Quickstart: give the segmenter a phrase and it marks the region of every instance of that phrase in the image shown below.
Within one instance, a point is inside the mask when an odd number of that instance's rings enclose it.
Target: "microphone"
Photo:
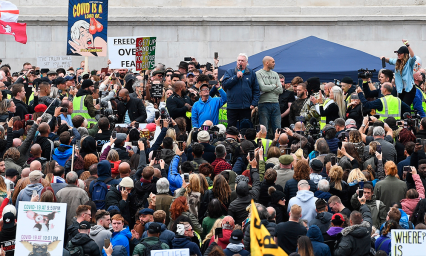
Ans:
[[[242,65],[240,65],[239,68],[239,70],[242,70]],[[239,78],[242,79],[242,77]]]

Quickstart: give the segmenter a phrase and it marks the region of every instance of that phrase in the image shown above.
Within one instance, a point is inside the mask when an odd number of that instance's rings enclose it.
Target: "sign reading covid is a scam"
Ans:
[[[418,256],[425,255],[426,247],[426,231],[422,230],[393,229],[391,235],[391,256],[403,256],[407,255],[414,256]]]
[[[108,68],[117,69],[124,68],[131,69],[136,67],[136,39],[141,37],[139,36],[133,37],[108,37],[108,53],[111,63]]]

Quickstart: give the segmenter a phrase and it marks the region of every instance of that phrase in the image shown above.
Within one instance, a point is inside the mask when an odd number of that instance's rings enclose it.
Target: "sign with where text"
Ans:
[[[155,57],[156,41],[156,37],[141,37],[136,39],[136,69],[137,71],[146,70],[150,70],[155,68]]]
[[[426,247],[426,230],[419,230],[397,229],[393,229],[391,235],[391,256],[402,256],[404,255],[417,256],[425,255]]]

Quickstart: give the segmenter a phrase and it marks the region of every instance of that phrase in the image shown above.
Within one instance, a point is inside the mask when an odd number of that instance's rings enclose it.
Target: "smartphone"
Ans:
[[[331,165],[335,165],[337,161],[337,160],[336,156],[332,156],[330,162],[331,160]]]
[[[255,155],[253,150],[250,150],[249,153],[250,161],[252,161],[254,159]]]
[[[218,81],[214,80],[210,80],[209,83],[209,85],[214,85],[218,84]]]
[[[68,108],[64,108],[62,107],[60,111],[61,112],[68,112]]]
[[[61,118],[59,115],[57,118],[58,126],[62,125],[61,124]]]
[[[404,172],[411,173],[412,171],[411,167],[409,166],[404,166],[403,169]]]
[[[402,121],[396,121],[396,125],[399,126],[403,126],[404,124],[404,122]]]
[[[110,244],[110,239],[106,238],[108,239],[104,239],[104,246],[105,248],[109,248]]]
[[[37,196],[37,192],[38,191],[34,190],[32,192],[32,197],[33,197]]]
[[[262,147],[262,140],[260,139],[258,139],[257,143],[257,147],[260,148]]]
[[[382,59],[382,68],[385,68],[386,66],[386,59],[384,56]]]
[[[255,126],[257,134],[259,131],[260,133],[260,128],[261,130],[260,125],[257,125]]]
[[[376,148],[376,150],[379,154],[382,153],[381,146],[382,145],[377,145]]]
[[[420,145],[422,143],[422,139],[420,138],[416,138],[416,144]]]
[[[161,158],[161,150],[156,150],[156,160],[160,160]]]
[[[6,183],[7,187],[7,191],[10,191],[10,183],[8,182]]]
[[[114,168],[114,163],[110,163],[111,170],[112,169]]]
[[[116,139],[116,136],[117,132],[115,131],[113,131],[111,135],[113,139]]]
[[[218,59],[218,52],[214,52],[214,59]]]
[[[216,228],[215,231],[215,236],[219,238],[223,238],[223,235],[222,228]]]
[[[190,57],[184,57],[184,61],[192,61],[192,58]]]
[[[13,118],[14,117],[14,113],[10,112],[9,113],[9,118]]]
[[[108,68],[101,68],[101,73],[103,73],[107,74],[108,72]]]
[[[138,129],[139,127],[139,122],[135,122],[134,127]]]
[[[291,148],[285,148],[285,154],[290,155],[291,153]]]
[[[179,150],[181,150],[182,152],[183,148],[183,141],[178,141],[178,146]]]
[[[189,174],[188,173],[184,173],[184,179],[186,183],[189,183]]]
[[[361,198],[363,197],[363,189],[359,189],[359,196],[358,194],[359,198]]]

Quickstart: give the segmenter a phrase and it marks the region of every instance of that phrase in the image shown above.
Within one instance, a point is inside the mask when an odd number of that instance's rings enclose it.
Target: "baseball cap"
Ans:
[[[19,173],[16,169],[9,168],[11,169],[7,169],[6,172],[6,177],[13,177],[20,174]]]
[[[43,174],[38,170],[34,170],[36,171],[32,171],[29,175],[29,180],[32,182],[40,180],[43,176]]]
[[[156,124],[154,123],[150,123],[148,124],[147,124],[145,128],[149,130],[150,132],[154,132],[156,129]]]
[[[154,214],[154,210],[147,208],[145,208],[141,210],[138,212],[138,215],[152,215]]]
[[[202,131],[198,132],[197,136],[197,140],[201,142],[205,142],[210,140],[210,136],[208,132],[206,131]]]
[[[353,79],[350,77],[344,77],[341,81],[341,82],[349,84],[353,84]]]
[[[61,84],[65,84],[66,82],[65,78],[61,77],[57,77],[55,80],[55,83],[56,85]]]
[[[191,72],[187,74],[187,76],[188,78],[191,74],[194,78],[196,76]]]
[[[288,165],[294,161],[294,158],[290,155],[281,155],[279,158],[279,162],[284,165]]]
[[[118,213],[122,213],[121,212],[117,205],[112,205],[108,207],[107,211],[110,212],[114,211],[114,210],[118,212]]]
[[[313,159],[312,161],[311,159],[310,166],[315,172],[318,172],[322,171],[323,167],[323,163],[319,160],[317,159]]]
[[[93,81],[90,79],[85,80],[83,81],[82,86],[81,88],[84,89],[89,88],[89,87],[94,85]]]
[[[237,128],[233,126],[231,126],[226,129],[226,134],[233,135],[239,135],[239,132]]]
[[[35,112],[43,112],[47,110],[47,106],[44,104],[38,104],[34,109]]]
[[[82,221],[81,223],[80,221],[79,228],[79,229],[86,230],[91,228],[91,226],[90,222],[86,221]]]
[[[233,230],[235,226],[235,222],[233,218],[230,216],[225,216],[222,221],[222,228],[225,229]]]
[[[12,228],[15,224],[15,215],[11,212],[9,212],[3,215],[3,228]]]
[[[209,85],[205,83],[203,83],[200,87],[199,89],[201,90],[203,87],[209,87]]]
[[[75,79],[75,75],[67,75],[69,76],[65,76],[64,78],[66,81],[70,81]]]
[[[161,225],[157,223],[154,222],[150,224],[148,228],[148,232],[151,234],[154,234],[161,233]]]
[[[120,187],[129,188],[133,188],[134,186],[133,180],[129,177],[124,177],[126,178],[123,178],[119,184]]]
[[[347,119],[345,122],[345,126],[354,126],[352,125],[356,126],[356,121],[353,119]]]
[[[231,234],[231,238],[230,236],[229,242],[235,244],[240,244],[244,236],[242,230],[238,229],[234,230]]]
[[[406,46],[402,46],[396,51],[393,52],[396,53],[400,53],[398,54],[404,53],[409,54],[409,51],[407,47]]]

